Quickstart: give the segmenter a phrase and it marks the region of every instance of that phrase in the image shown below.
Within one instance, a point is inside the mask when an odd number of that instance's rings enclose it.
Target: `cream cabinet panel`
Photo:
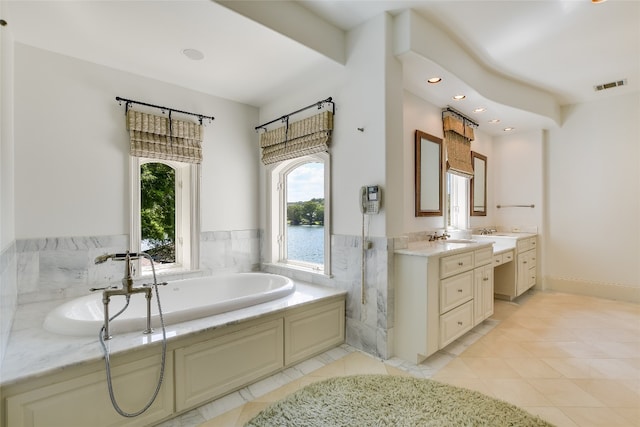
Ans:
[[[444,313],[457,306],[473,298],[473,271],[470,271],[442,280],[440,288],[440,314]]]
[[[279,318],[274,320],[214,338],[204,342],[175,350],[176,392],[176,410],[178,411],[199,405],[274,372],[283,367],[283,319]]]
[[[476,267],[485,265],[491,263],[493,259],[493,250],[491,247],[480,249],[475,251],[474,256],[474,266]]]
[[[460,254],[442,257],[440,260],[440,278],[444,278],[472,269],[474,266],[474,255],[473,250]]]
[[[494,269],[493,265],[488,265],[474,270],[474,324],[478,324],[493,314],[494,308]]]
[[[442,348],[449,344],[462,335],[472,329],[473,325],[473,301],[470,301],[441,316],[440,321],[440,348]]]
[[[287,366],[319,353],[329,348],[343,343],[345,338],[345,305],[343,300],[310,309],[301,310],[285,317],[285,365]]]
[[[146,412],[136,418],[126,418],[118,414],[112,406],[108,392],[104,369],[96,372],[6,398],[7,418],[7,425],[13,427],[64,427],[87,426],[95,427],[108,426],[144,426],[151,425],[173,413],[173,360],[171,352],[167,352],[164,380],[157,398]],[[115,396],[123,411],[128,412],[137,412],[147,404],[156,388],[161,366],[161,356],[157,355],[144,358],[137,361],[118,365],[117,358],[112,358],[112,376]]]

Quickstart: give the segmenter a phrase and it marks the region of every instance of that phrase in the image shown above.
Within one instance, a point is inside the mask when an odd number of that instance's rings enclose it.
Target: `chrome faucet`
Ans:
[[[133,265],[130,261],[149,256],[144,253],[131,253],[128,251],[125,253],[105,254],[95,258],[95,264],[100,264],[105,262],[110,259],[117,261],[125,261],[124,275],[121,288],[115,287],[93,288],[89,289],[92,291],[103,290],[103,296],[102,300],[104,307],[104,339],[108,340],[112,338],[109,332],[109,304],[111,296],[118,295],[124,295],[128,300],[132,294],[139,293],[144,293],[146,298],[147,312],[147,323],[146,328],[142,333],[149,334],[153,331],[151,327],[151,309],[152,287],[145,285],[141,287],[133,287]]]
[[[434,234],[429,235],[429,241],[446,240],[446,239],[451,236],[445,231],[442,231],[444,232],[440,235],[439,236],[437,232],[432,233]]]

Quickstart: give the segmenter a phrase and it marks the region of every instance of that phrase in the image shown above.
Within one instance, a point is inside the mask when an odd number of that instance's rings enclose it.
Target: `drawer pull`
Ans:
[[[496,259],[495,261],[496,263],[500,263],[500,260]]]
[[[527,264],[527,261],[523,261],[523,264]]]
[[[462,262],[458,262],[458,266],[462,266],[465,264]]]
[[[460,293],[461,293],[464,291],[461,289],[456,290]]]
[[[458,321],[457,323],[460,327],[461,325],[462,327],[463,323],[462,321]]]
[[[483,280],[483,281],[487,281],[490,279],[488,277],[484,277]]]

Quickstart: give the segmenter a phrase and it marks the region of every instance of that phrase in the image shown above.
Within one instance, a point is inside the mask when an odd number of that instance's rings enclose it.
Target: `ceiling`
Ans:
[[[210,0],[128,1],[58,1],[2,0],[1,12],[15,41],[259,107],[276,99],[285,87],[313,80],[314,76],[340,74],[345,67],[302,44]],[[393,15],[410,8],[446,33],[466,50],[472,58],[494,73],[551,93],[560,105],[584,102],[640,90],[640,0],[612,0],[595,5],[588,0],[427,1],[299,0],[298,4],[340,29],[347,31],[386,11]],[[466,113],[478,106],[484,106],[501,120],[500,128],[481,127],[490,134],[499,134],[504,126],[546,126],[547,122],[484,98],[458,78],[452,70],[445,70],[428,60],[414,58],[403,61],[405,88],[440,106],[448,105],[453,91],[464,91],[468,96],[464,104],[451,105]],[[425,88],[423,79],[436,72],[444,75],[446,83],[436,91]],[[624,79],[628,85],[598,92],[593,86]],[[204,59],[195,62],[182,54],[183,49],[196,49],[204,53]]]

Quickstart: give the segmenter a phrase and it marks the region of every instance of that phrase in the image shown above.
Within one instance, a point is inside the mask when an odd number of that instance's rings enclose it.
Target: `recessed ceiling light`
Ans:
[[[504,128],[503,131],[507,132],[512,131],[516,128],[510,127],[506,127],[508,128]]]
[[[453,99],[456,100],[462,100],[466,98],[466,96],[464,95],[457,95],[453,96]]]
[[[201,60],[204,58],[204,54],[200,51],[196,49],[193,49],[190,48],[182,50],[182,53],[188,58],[192,60]]]
[[[472,111],[475,113],[481,113],[486,111],[486,108],[484,107],[480,107],[475,109]]]
[[[433,77],[428,79],[427,78],[427,82],[431,84],[433,84],[438,83],[442,81],[442,78],[438,77]]]
[[[501,121],[498,119],[492,119],[488,121],[488,123],[492,123],[493,124],[498,123]]]

